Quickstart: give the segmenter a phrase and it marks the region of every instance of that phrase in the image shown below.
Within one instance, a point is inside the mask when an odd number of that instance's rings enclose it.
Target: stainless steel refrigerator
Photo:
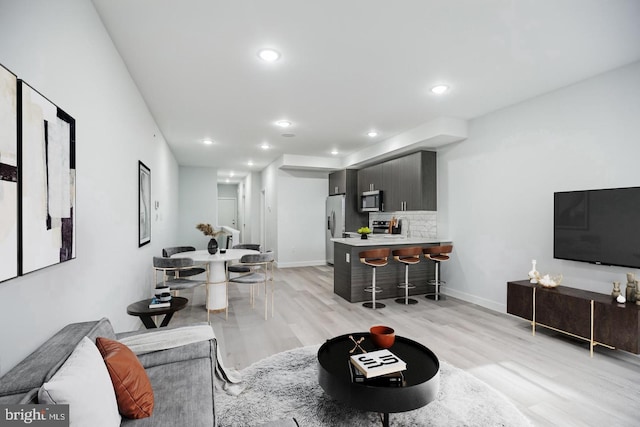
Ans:
[[[327,264],[334,265],[334,243],[330,240],[333,238],[342,238],[345,231],[345,195],[333,195],[327,197],[326,204],[326,256]]]

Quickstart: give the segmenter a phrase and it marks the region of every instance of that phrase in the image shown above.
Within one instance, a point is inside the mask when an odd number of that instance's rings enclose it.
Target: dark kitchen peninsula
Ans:
[[[363,302],[371,299],[371,293],[365,292],[364,288],[371,285],[371,269],[359,262],[359,253],[366,250],[388,247],[392,250],[401,248],[418,246],[422,247],[433,246],[450,242],[451,240],[422,238],[401,238],[389,236],[369,239],[349,238],[333,239],[335,251],[334,272],[334,293],[351,302]],[[405,273],[404,264],[395,261],[390,253],[388,265],[377,270],[376,277],[377,286],[382,288],[382,292],[377,294],[376,299],[396,298],[404,295],[404,291],[396,285],[404,282]],[[435,267],[434,262],[422,258],[420,263],[413,265],[409,269],[409,282],[416,287],[408,292],[411,295],[425,294],[430,291],[426,282],[435,278]]]

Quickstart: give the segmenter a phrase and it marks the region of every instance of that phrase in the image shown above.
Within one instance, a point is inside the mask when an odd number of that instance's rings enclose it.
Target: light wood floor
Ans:
[[[296,347],[319,344],[334,336],[356,331],[367,331],[371,325],[382,324],[393,327],[397,334],[419,341],[434,351],[439,358],[469,372],[501,392],[538,426],[640,426],[640,357],[628,353],[598,347],[593,358],[589,357],[588,344],[539,328],[534,338],[527,321],[505,314],[499,313],[453,298],[437,302],[418,297],[419,305],[405,306],[386,299],[387,308],[374,311],[346,301],[333,293],[333,268],[328,266],[276,269],[275,317],[263,320],[264,300],[260,294],[254,310],[249,306],[249,290],[231,284],[229,318],[226,322],[223,314],[212,314],[211,322],[220,343],[225,365],[241,369],[267,356]],[[203,305],[196,304],[178,313],[172,321],[172,326],[207,320]]]

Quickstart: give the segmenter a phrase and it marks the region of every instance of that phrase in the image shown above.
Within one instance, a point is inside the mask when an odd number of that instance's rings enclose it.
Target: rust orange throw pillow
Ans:
[[[96,344],[105,362],[114,387],[119,411],[126,418],[143,418],[151,416],[154,405],[154,396],[150,381],[142,365],[136,355],[125,345],[117,341],[101,337],[96,338]]]

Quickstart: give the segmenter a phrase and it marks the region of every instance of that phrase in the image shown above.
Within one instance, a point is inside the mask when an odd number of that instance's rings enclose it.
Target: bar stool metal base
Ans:
[[[402,297],[400,298],[396,298],[395,301],[397,303],[405,305],[410,305],[417,304],[418,302],[418,300],[411,298],[406,298]]]
[[[444,295],[440,292],[440,288],[443,284],[447,284],[446,283],[445,281],[434,281],[432,280],[428,282],[428,285],[433,286],[435,286],[435,292],[425,294],[425,298],[432,300],[438,301],[447,299],[445,295]]]
[[[397,288],[403,289],[405,295],[402,297],[396,298],[394,302],[405,305],[410,305],[417,304],[418,300],[409,297],[408,293],[409,289],[414,289],[416,286],[410,283],[405,282],[398,284]]]
[[[375,307],[373,302],[366,302],[362,304],[364,307],[372,309],[384,308],[387,306],[384,304],[379,302],[375,302]]]

